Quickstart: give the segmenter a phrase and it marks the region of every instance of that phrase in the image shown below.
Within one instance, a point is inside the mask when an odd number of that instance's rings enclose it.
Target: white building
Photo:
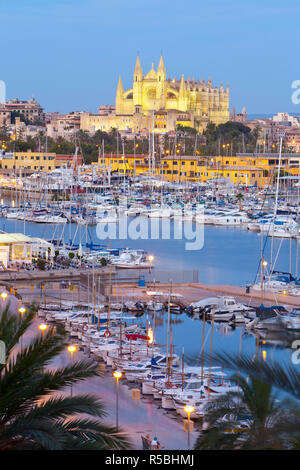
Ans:
[[[38,238],[34,238],[18,233],[0,233],[0,263],[5,269],[16,266],[19,263],[31,264],[39,258],[42,258],[46,260],[51,260],[54,255],[54,246],[45,240]]]

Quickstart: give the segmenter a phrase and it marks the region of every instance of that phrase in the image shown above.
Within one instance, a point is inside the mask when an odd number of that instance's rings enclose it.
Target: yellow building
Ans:
[[[154,127],[155,132],[160,133],[175,130],[177,124],[194,127],[201,132],[210,121],[217,125],[229,121],[229,87],[225,90],[222,83],[220,87],[213,87],[210,79],[206,82],[189,78],[185,81],[183,74],[180,80],[167,78],[162,56],[157,71],[152,64],[151,70],[144,76],[139,57],[138,56],[134,70],[132,88],[125,91],[120,77],[117,87],[114,112],[109,107],[106,114],[96,115],[85,113],[81,115],[81,129],[87,131],[108,131],[113,128],[121,130],[131,129],[133,132],[146,131]]]
[[[250,166],[227,165],[226,167],[222,167],[219,162],[217,157],[202,157],[190,156],[174,157],[166,156],[161,159],[161,166],[159,172],[162,177],[168,181],[177,182],[206,182],[221,178],[225,178],[229,181],[237,184],[246,185],[255,185],[262,187],[268,183],[268,179],[264,175],[264,169],[262,168]]]
[[[56,159],[56,153],[49,153],[33,152],[27,151],[29,152],[15,152],[3,154],[0,158],[0,166],[2,170],[19,170],[19,169],[32,171],[33,172],[40,171],[45,172],[49,172],[54,170],[56,166],[55,157]]]
[[[22,173],[31,173],[38,172],[49,173],[58,168],[68,168],[72,165],[74,156],[72,155],[61,155],[54,153],[47,153],[26,151],[28,152],[10,152],[0,156],[0,169],[4,170],[4,172],[22,170]],[[82,158],[81,155],[77,155],[77,160],[74,165],[75,170],[82,162]]]
[[[136,175],[149,172],[149,163],[152,164],[148,155],[127,155],[123,156],[114,154],[107,154],[99,157],[98,162],[99,167],[105,168],[105,169],[109,168],[111,172],[117,172],[123,174],[132,175],[136,172]],[[155,174],[158,175],[159,173],[159,168],[157,165],[154,170]]]
[[[219,157],[180,156],[163,156],[158,164],[157,162],[153,171],[154,175],[166,181],[183,183],[188,182],[206,182],[220,178],[225,178],[229,181],[237,184],[262,187],[269,183],[269,179],[266,175],[264,168],[248,165],[238,166],[236,163],[222,167],[220,163]],[[111,171],[132,176],[135,172],[137,176],[142,173],[150,173],[151,159],[146,155],[127,155],[123,156],[113,155],[106,155],[99,157],[98,164],[110,169]]]
[[[276,176],[279,165],[279,153],[266,153],[248,154],[244,154],[238,154],[235,156],[221,156],[215,157],[216,164],[225,170],[227,167],[236,166],[242,170],[246,167],[257,168],[261,168],[264,172],[264,176],[269,183],[270,179]],[[300,166],[300,154],[284,153],[281,159],[281,172],[286,175],[298,175]]]

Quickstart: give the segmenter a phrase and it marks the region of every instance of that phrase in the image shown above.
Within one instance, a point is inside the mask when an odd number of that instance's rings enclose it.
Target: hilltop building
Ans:
[[[152,63],[151,71],[144,75],[139,57],[137,57],[133,75],[132,89],[124,90],[121,76],[118,82],[115,101],[115,106],[101,106],[98,114],[85,113],[81,115],[81,129],[89,132],[104,131],[109,131],[113,128],[124,130],[128,129],[136,133],[154,129],[155,133],[164,133],[175,129],[177,125],[193,127],[200,131],[204,130],[210,121],[217,125],[229,121],[229,85],[225,90],[222,83],[220,87],[213,87],[211,79],[201,81],[189,78],[185,80],[183,74],[180,79],[167,78],[165,65],[161,56],[157,71]]]

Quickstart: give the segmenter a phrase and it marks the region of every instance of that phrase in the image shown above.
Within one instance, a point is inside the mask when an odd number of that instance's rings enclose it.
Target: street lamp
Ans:
[[[190,419],[190,414],[194,411],[194,407],[189,405],[186,405],[184,408],[188,416],[188,450],[190,450]]]
[[[67,349],[70,353],[71,357],[71,364],[73,360],[73,355],[77,350],[77,349],[76,345],[69,345],[67,348]],[[72,384],[73,386],[72,382],[70,387],[71,391],[71,398],[72,396]]]
[[[154,256],[153,255],[149,255],[148,258],[149,263],[150,261],[149,275],[150,273],[150,281],[151,283],[151,279],[152,275],[151,277],[152,269],[152,263],[154,259]]]
[[[42,332],[42,336],[43,336],[45,331],[47,330],[48,326],[47,324],[43,323],[38,326],[38,327],[41,331]]]
[[[22,315],[26,312],[26,308],[23,306],[18,309],[18,310],[21,315],[22,318],[24,316]],[[21,345],[21,349],[23,349],[23,336],[21,336],[20,341]]]
[[[123,375],[121,371],[117,370],[113,372],[113,375],[116,380],[116,428],[118,431],[118,421],[119,403],[119,380],[122,376]]]
[[[26,308],[23,306],[19,308],[19,311],[21,315],[22,317],[25,312],[26,312]]]
[[[0,294],[3,300],[3,303],[5,301],[8,296],[8,293],[7,292],[3,292]]]

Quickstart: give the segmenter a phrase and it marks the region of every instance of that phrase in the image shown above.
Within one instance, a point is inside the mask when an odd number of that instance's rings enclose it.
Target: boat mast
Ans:
[[[273,270],[273,254],[274,234],[274,227],[277,214],[278,204],[279,183],[280,177],[281,166],[282,152],[282,142],[283,140],[281,136],[280,141],[279,160],[277,177],[276,190],[275,200],[273,218],[271,224],[272,233],[271,242],[271,246],[270,255],[271,259],[270,260],[270,277]]]

